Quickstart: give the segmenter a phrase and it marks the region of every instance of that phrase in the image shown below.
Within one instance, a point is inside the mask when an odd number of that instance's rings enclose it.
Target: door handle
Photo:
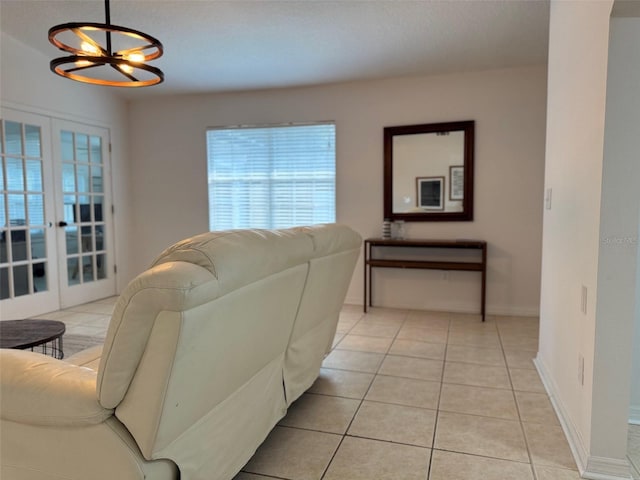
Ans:
[[[68,223],[64,221],[59,221],[58,224],[59,227],[64,227],[68,226]]]

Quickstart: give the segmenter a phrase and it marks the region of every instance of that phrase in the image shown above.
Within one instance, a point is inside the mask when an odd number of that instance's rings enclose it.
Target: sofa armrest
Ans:
[[[99,346],[90,347],[72,355],[64,359],[65,362],[78,366],[88,368],[92,370],[97,371],[99,367],[103,349],[103,345],[97,345]]]
[[[90,369],[77,366],[34,352],[18,350],[0,349],[0,415],[1,419],[25,424],[55,426],[77,426],[99,424],[114,414],[113,410],[104,408],[99,404],[96,392],[96,372]]]

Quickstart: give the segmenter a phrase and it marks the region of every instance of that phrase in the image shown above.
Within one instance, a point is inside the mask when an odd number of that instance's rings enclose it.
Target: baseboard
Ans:
[[[592,456],[588,453],[582,436],[571,420],[563,403],[557,394],[558,390],[543,361],[538,357],[534,359],[534,363],[560,422],[562,428],[566,436],[575,461],[582,478],[590,480],[632,480],[629,461],[625,460]]]
[[[630,465],[628,461],[608,458],[590,456],[588,461],[587,466],[584,472],[581,472],[583,478],[590,480],[633,480],[630,471]]]
[[[431,303],[428,308],[399,303],[395,304],[376,305],[376,306],[389,308],[417,310],[430,310],[434,311],[473,314],[479,314],[479,307],[477,302],[473,303],[453,302],[441,302],[437,303]],[[527,307],[486,305],[487,315],[511,316],[534,317],[539,316],[539,307]],[[345,303],[356,305],[363,305],[363,301],[362,297],[349,296],[345,299]]]
[[[630,407],[629,424],[638,425],[640,425],[640,406],[636,406],[632,405]]]
[[[542,382],[553,406],[569,444],[570,448],[579,471],[582,474],[587,464],[588,456],[582,437],[568,415],[564,405],[557,395],[558,389],[543,362],[538,356],[533,361],[540,376]]]

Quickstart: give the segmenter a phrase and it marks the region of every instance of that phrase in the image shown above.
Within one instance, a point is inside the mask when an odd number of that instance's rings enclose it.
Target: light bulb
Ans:
[[[90,43],[86,41],[83,41],[80,46],[82,51],[88,54],[93,54],[91,55],[97,54],[99,50],[95,45]]]
[[[129,54],[128,54],[126,58],[129,61],[135,63],[143,63],[145,60],[145,55],[141,52],[133,52]]]
[[[130,74],[134,71],[132,70],[134,70],[132,66],[125,64],[119,64],[119,68],[123,71]]]

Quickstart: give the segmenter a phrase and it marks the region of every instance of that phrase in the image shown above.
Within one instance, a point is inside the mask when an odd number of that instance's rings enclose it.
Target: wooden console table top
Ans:
[[[367,238],[364,243],[369,243],[375,246],[399,246],[414,247],[451,248],[481,248],[486,246],[487,242],[482,240],[468,239],[395,239]]]

